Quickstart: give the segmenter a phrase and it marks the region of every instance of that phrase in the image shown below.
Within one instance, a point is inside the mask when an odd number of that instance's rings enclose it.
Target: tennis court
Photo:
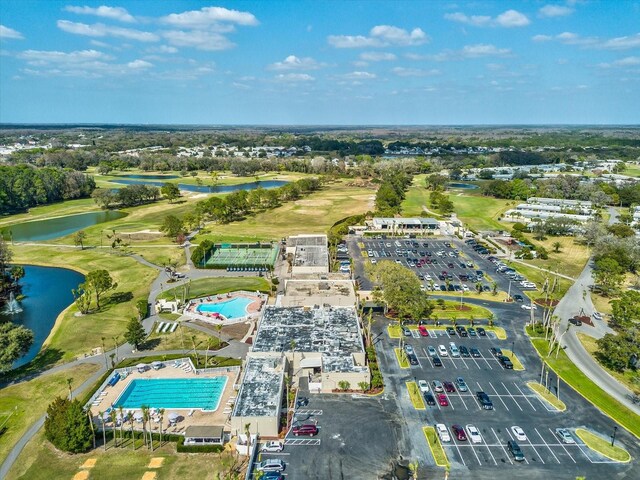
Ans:
[[[205,268],[224,268],[231,269],[235,268],[248,269],[271,269],[276,261],[279,248],[278,244],[220,244],[213,247],[210,251],[205,254],[204,261]]]

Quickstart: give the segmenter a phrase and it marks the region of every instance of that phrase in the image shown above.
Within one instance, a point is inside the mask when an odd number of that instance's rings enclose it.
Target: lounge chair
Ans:
[[[178,322],[174,323],[169,331],[169,333],[173,333],[176,329],[178,327],[178,323],[176,323]]]
[[[156,330],[156,333],[160,333],[165,324],[165,322],[160,322]]]
[[[192,409],[188,412],[188,416],[190,417],[194,414],[195,410],[193,409]]]

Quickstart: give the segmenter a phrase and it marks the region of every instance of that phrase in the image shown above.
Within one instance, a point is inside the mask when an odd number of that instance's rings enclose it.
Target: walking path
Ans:
[[[591,262],[589,261],[578,278],[558,304],[554,312],[560,319],[561,332],[568,328],[567,334],[563,337],[563,343],[568,357],[585,375],[618,401],[636,413],[640,415],[640,405],[634,404],[631,400],[632,392],[603,369],[585,349],[576,334],[579,332],[588,334],[598,339],[606,333],[614,332],[602,321],[594,321],[595,328],[586,325],[575,327],[568,323],[568,319],[579,314],[591,316],[595,310],[593,306],[589,292],[589,288],[593,283],[591,272]]]

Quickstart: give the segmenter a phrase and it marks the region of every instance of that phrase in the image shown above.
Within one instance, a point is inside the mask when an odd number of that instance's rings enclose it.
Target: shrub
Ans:
[[[184,445],[185,438],[181,436],[178,440],[177,445],[177,452],[182,453],[220,453],[224,451],[224,447],[220,445]]]
[[[84,411],[82,406],[77,399],[70,401],[66,398],[57,397],[49,406],[47,410],[47,417],[45,420],[45,436],[54,446],[60,450],[71,453],[80,453],[88,451],[92,445],[92,432],[88,417]]]

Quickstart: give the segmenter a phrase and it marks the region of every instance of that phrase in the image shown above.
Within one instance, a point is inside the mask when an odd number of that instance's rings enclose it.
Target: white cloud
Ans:
[[[149,49],[145,50],[150,53],[158,53],[173,54],[178,52],[178,50],[176,47],[165,45],[159,45],[161,46],[147,48]]]
[[[607,39],[603,39],[599,37],[584,37],[575,33],[566,31],[552,37],[544,35],[537,35],[532,38],[534,40],[541,38],[545,40],[555,40],[567,45],[574,45],[586,48],[590,48],[608,50],[622,50],[636,48],[640,47],[640,32],[632,35]]]
[[[258,20],[252,13],[235,10],[231,10],[221,7],[205,7],[199,10],[188,11],[181,13],[174,13],[161,18],[160,22],[181,28],[208,28],[219,24],[226,23],[248,26],[255,26],[259,24]]]
[[[379,25],[373,27],[370,31],[368,36],[356,35],[358,36],[344,35],[330,35],[327,42],[335,48],[355,48],[376,47],[399,46],[411,46],[420,45],[428,42],[429,38],[427,34],[419,28],[415,28],[410,31],[397,27],[388,25]]]
[[[551,4],[541,7],[538,12],[541,17],[546,18],[551,18],[555,17],[568,16],[574,12],[573,8],[561,5],[554,5]]]
[[[112,63],[113,57],[102,52],[94,50],[85,50],[68,52],[54,51],[27,50],[19,53],[18,58],[23,59],[29,67],[22,70],[26,74],[45,77],[58,76],[88,78],[99,78],[107,76],[122,76],[144,71],[154,66],[150,63],[140,59],[131,61],[125,64]]]
[[[532,40],[536,42],[543,42],[552,40],[553,38],[552,36],[541,34],[539,34],[532,37]]]
[[[368,72],[364,71],[355,71],[346,74],[340,75],[340,77],[345,79],[352,80],[366,80],[375,79],[376,75],[373,73]]]
[[[444,18],[448,20],[473,26],[484,27],[490,26],[497,27],[521,27],[530,24],[530,21],[527,16],[522,13],[512,9],[510,9],[493,18],[491,16],[481,15],[472,15],[470,16],[460,12],[445,14]]]
[[[97,16],[129,23],[135,22],[135,18],[125,9],[121,7],[100,6],[96,8],[85,6],[66,6],[64,10],[72,13]]]
[[[223,35],[215,32],[208,32],[201,30],[182,31],[180,30],[172,30],[161,33],[167,40],[170,44],[181,47],[190,47],[206,51],[217,51],[231,49],[236,45]]]
[[[314,77],[308,74],[296,73],[288,73],[286,74],[280,74],[274,77],[276,81],[283,82],[289,82],[293,83],[298,82],[308,82],[316,80]]]
[[[23,35],[19,32],[3,25],[0,25],[0,39],[24,39]]]
[[[403,77],[418,77],[433,76],[438,75],[442,72],[436,69],[426,70],[414,68],[396,67],[391,70],[395,75]]]
[[[105,37],[109,36],[119,38],[123,38],[145,42],[154,42],[160,40],[157,34],[138,30],[119,27],[109,26],[99,23],[91,25],[63,20],[58,20],[57,25],[60,29],[68,33],[93,37]]]
[[[384,52],[365,52],[360,54],[360,59],[364,61],[369,61],[373,62],[382,61],[393,61],[397,59],[396,55],[392,53]]]
[[[499,48],[493,45],[489,44],[476,44],[474,45],[470,45],[464,46],[462,50],[457,53],[463,58],[475,58],[491,56],[506,56],[512,53],[510,49],[503,48]]]
[[[631,56],[616,60],[610,63],[602,63],[597,66],[602,68],[621,67],[632,67],[640,65],[640,57],[634,56]]]
[[[604,41],[597,47],[604,49],[619,50],[640,47],[640,33],[635,34],[635,35],[619,37]]]
[[[268,66],[268,69],[273,70],[315,70],[324,67],[325,65],[318,62],[310,57],[306,57],[300,58],[294,55],[289,55],[281,62],[276,62]]]

